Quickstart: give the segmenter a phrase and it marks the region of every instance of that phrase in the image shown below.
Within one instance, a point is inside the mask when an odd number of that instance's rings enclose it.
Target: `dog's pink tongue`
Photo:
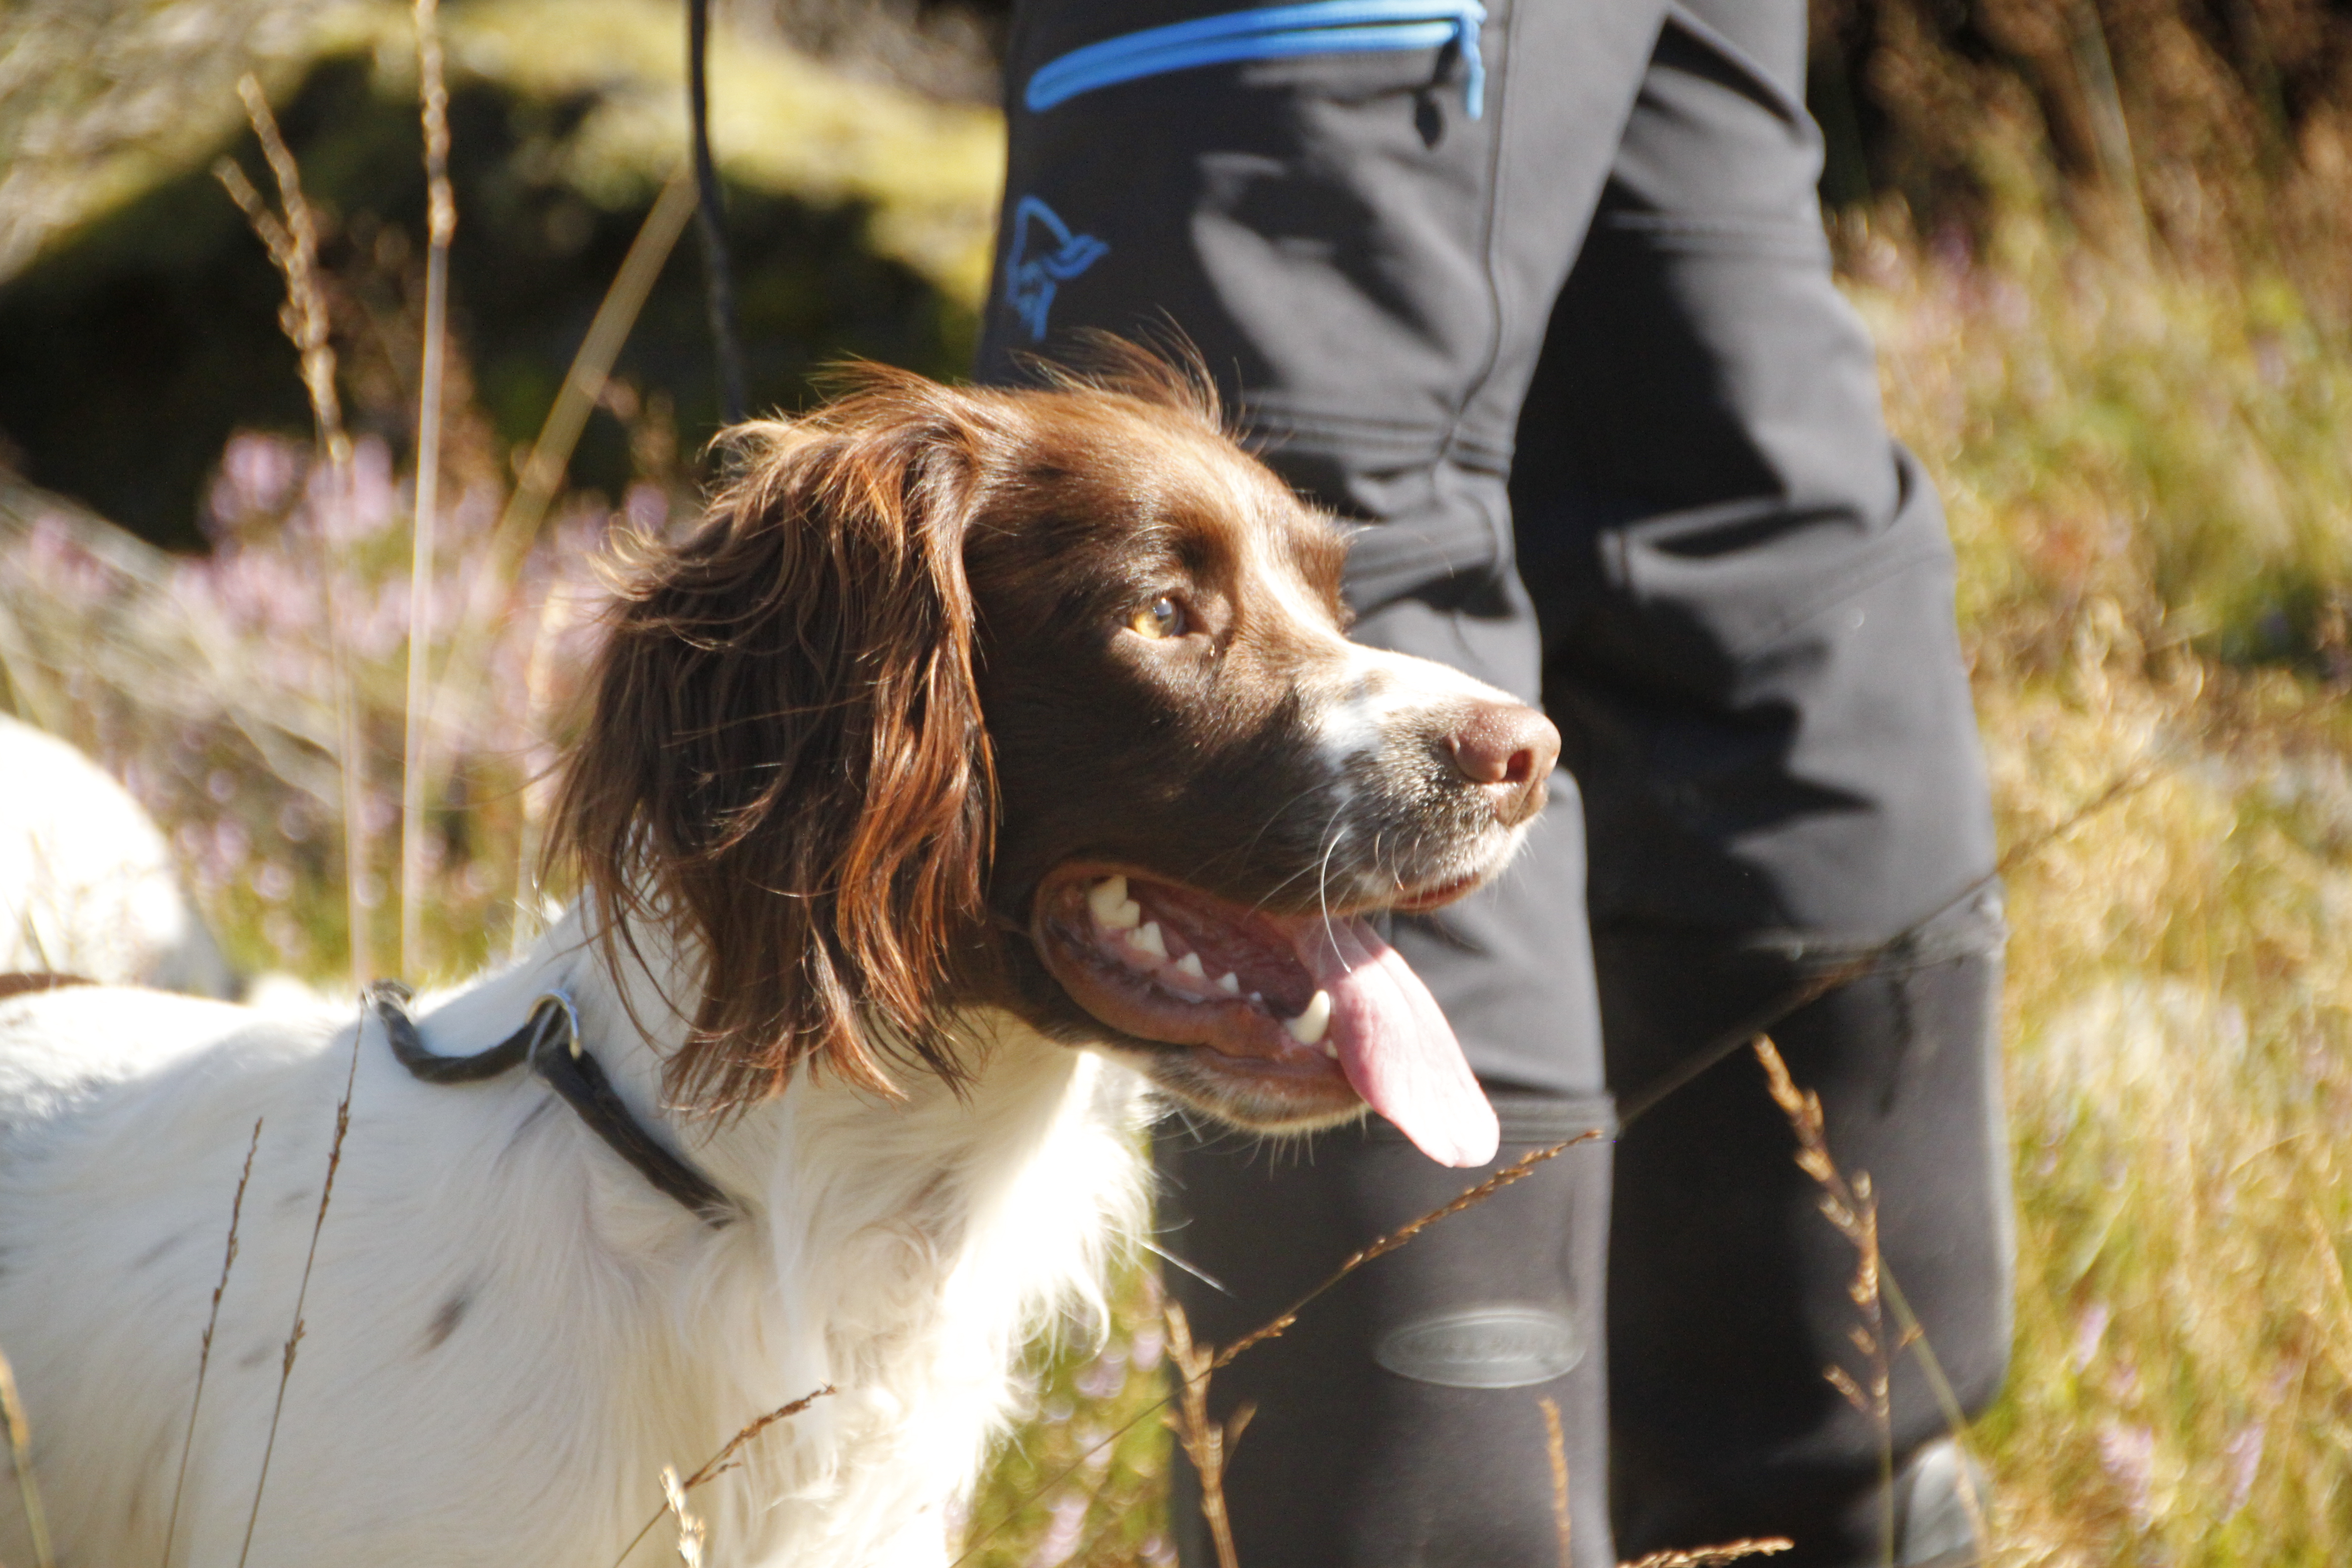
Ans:
[[[1433,997],[1400,954],[1358,920],[1316,920],[1300,942],[1300,955],[1331,1000],[1332,1012],[1327,1038],[1336,1048],[1346,1078],[1362,1099],[1433,1160],[1455,1167],[1481,1166],[1494,1158],[1500,1138],[1496,1118],[1470,1069],[1454,1035]]]

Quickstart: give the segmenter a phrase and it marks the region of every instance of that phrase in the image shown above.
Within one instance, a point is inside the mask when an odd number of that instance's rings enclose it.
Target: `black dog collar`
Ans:
[[[583,1049],[577,1016],[569,998],[558,991],[541,995],[522,1028],[480,1053],[464,1057],[444,1057],[428,1050],[406,1008],[413,993],[398,981],[378,981],[368,987],[363,998],[382,1024],[396,1060],[415,1077],[427,1083],[450,1085],[478,1082],[498,1077],[527,1063],[575,1111],[586,1126],[655,1186],[713,1228],[722,1228],[740,1215],[740,1209],[719,1187],[656,1140],[632,1115],[594,1058]]]

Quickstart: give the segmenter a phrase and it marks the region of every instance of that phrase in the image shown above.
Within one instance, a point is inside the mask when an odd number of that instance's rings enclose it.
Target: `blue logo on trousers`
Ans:
[[[1016,205],[1005,289],[1007,300],[1035,341],[1042,341],[1047,333],[1049,312],[1059,284],[1079,276],[1108,251],[1108,244],[1088,234],[1076,235],[1044,202],[1034,196],[1024,196]]]

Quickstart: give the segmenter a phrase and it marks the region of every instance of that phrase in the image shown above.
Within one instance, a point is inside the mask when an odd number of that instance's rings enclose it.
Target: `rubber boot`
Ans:
[[[1864,1568],[1983,1568],[1988,1547],[1985,1532],[1993,1502],[1988,1476],[1949,1436],[1932,1439],[1898,1462],[1890,1489],[1874,1480],[1851,1491],[1835,1532],[1844,1542],[1839,1561]]]
[[[1820,1212],[1822,1188],[1795,1164],[1796,1140],[1752,1053],[1741,1047],[1628,1121],[1618,1154],[1611,1268],[1612,1458],[1619,1542],[1628,1556],[1778,1534],[1796,1542],[1775,1568],[1861,1568],[1884,1563],[1890,1517],[1901,1563],[1969,1562],[1970,1536],[1946,1411],[1913,1351],[1894,1358],[1888,1429],[1850,1404],[1823,1374],[1833,1363],[1867,1387],[1870,1365],[1849,1339],[1862,1319],[1851,1294],[1858,1254]],[[2002,928],[1997,895],[1987,895],[1932,924],[1870,972],[1770,1026],[1796,1085],[1820,1095],[1830,1152],[1848,1179],[1867,1172],[1875,1194],[1885,1276],[1899,1288],[1966,1416],[1991,1402],[2005,1373],[2011,1337],[2014,1247],[1996,1035]],[[1640,1047],[1717,1033],[1714,1015],[1784,989],[1792,968],[1667,950],[1635,951],[1615,932],[1598,942],[1612,1084],[1633,1101],[1670,1058]],[[1879,1479],[1889,1450],[1898,1473],[1892,1500]],[[1898,1334],[1891,1302],[1883,1320],[1888,1343]]]
[[[1987,1473],[1949,1437],[1930,1442],[1916,1452],[1896,1475],[1895,1491],[1895,1568],[1981,1568],[1989,1545],[1986,1536],[1992,1500]]]
[[[1604,1293],[1613,1119],[1609,1100],[1493,1091],[1503,1140],[1495,1163],[1475,1172],[1438,1166],[1380,1121],[1286,1146],[1174,1133],[1159,1144],[1164,1250],[1188,1266],[1164,1271],[1199,1342],[1231,1343],[1295,1304],[1357,1250],[1431,1212],[1533,1150],[1586,1138],[1475,1206],[1436,1222],[1306,1306],[1287,1331],[1248,1350],[1212,1380],[1212,1417],[1223,1422],[1246,1404],[1255,1411],[1229,1459],[1222,1491],[1244,1568],[1608,1567],[1617,1562],[1608,1523]],[[1171,1503],[1173,1529],[1185,1568],[1216,1568],[1195,1473],[1179,1458]]]

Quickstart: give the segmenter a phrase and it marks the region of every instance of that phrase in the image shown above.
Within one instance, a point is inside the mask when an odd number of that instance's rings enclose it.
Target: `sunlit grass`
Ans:
[[[2048,218],[2019,216],[2003,225],[1983,258],[1913,241],[1897,226],[1850,220],[1842,237],[1855,293],[1879,342],[1891,416],[1938,478],[1962,559],[1962,618],[1984,658],[2049,668],[2064,647],[2073,621],[2095,599],[2112,601],[2149,643],[2188,641],[2207,657],[2240,664],[2343,647],[2343,593],[2352,567],[2352,359],[2281,276],[2251,263],[2243,270],[2188,271],[2125,245],[2092,247]]]
[[[2012,941],[2006,1010],[2021,1232],[2018,1351],[2008,1392],[1978,1433],[1999,1477],[2001,1562],[2209,1565],[2340,1562],[2352,1535],[2352,1305],[2341,1257],[2352,1213],[2342,1167],[2352,1122],[2352,784],[2338,694],[2352,550],[2352,363],[2279,281],[2255,269],[2196,274],[2136,255],[2068,248],[2054,226],[2019,219],[1982,263],[1857,226],[1845,235],[1856,294],[1880,339],[1892,418],[1939,478],[1962,559],[1962,612],[2005,842],[2033,841],[2125,778],[2135,786],[2019,864],[2010,881]]]

